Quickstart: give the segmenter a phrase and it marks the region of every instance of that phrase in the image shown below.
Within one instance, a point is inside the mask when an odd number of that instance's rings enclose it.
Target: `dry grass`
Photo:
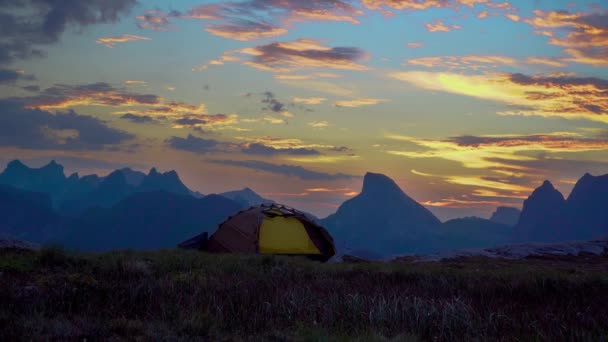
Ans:
[[[537,260],[517,261],[470,259],[439,263],[345,264],[321,264],[295,258],[226,255],[221,256],[174,250],[151,252],[121,252],[102,254],[72,254],[56,249],[46,249],[39,252],[3,251],[0,257],[0,332],[0,340],[112,339],[205,340],[237,341],[246,340],[353,341],[480,340],[600,340],[608,335],[608,258],[596,258],[593,262]]]

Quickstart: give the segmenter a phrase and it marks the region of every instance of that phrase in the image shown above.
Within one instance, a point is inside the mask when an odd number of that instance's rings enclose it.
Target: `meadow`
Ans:
[[[126,251],[98,254],[68,252],[57,248],[45,248],[38,251],[2,250],[0,256],[0,340],[100,340],[305,341],[376,341],[575,340],[605,340],[608,333],[608,256],[592,256],[518,260],[472,258],[434,262],[350,263],[320,263],[292,257],[241,255],[211,255],[192,251],[170,250],[144,252]]]

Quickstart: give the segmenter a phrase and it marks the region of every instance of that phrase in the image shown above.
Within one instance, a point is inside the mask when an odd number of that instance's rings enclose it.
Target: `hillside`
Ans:
[[[498,340],[515,341],[602,340],[608,330],[608,285],[606,280],[607,256],[517,260],[466,258],[436,262],[337,264],[321,264],[296,258],[225,255],[220,256],[188,251],[125,252],[104,254],[68,254],[59,250],[46,249],[38,252],[0,250],[0,302],[0,334],[3,340],[121,340],[304,341],[439,341]]]

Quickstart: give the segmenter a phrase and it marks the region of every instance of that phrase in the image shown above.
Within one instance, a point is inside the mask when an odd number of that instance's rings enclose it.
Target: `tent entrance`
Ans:
[[[259,233],[259,252],[263,254],[321,254],[320,250],[318,249],[310,238],[303,224],[297,218],[280,216],[272,217],[266,216],[263,221]]]

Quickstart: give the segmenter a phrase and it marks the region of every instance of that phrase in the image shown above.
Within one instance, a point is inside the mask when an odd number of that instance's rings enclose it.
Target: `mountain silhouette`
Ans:
[[[191,191],[184,185],[175,171],[171,171],[163,173],[159,173],[155,168],[152,168],[147,176],[145,176],[135,191],[141,192],[160,191],[165,191],[182,195],[190,195]]]
[[[57,164],[54,160],[45,166],[38,168],[31,168],[25,165],[20,160],[14,160],[9,163],[4,171],[0,175],[0,184],[8,185],[17,188],[30,191],[48,193],[53,201],[57,201],[64,192],[66,185],[67,179],[64,174],[63,166]]]
[[[275,202],[273,201],[262,197],[251,189],[247,187],[241,190],[232,191],[221,193],[220,195],[236,202],[243,208],[247,208],[253,206],[261,204],[271,204]]]
[[[512,227],[516,225],[519,219],[521,212],[518,208],[502,206],[500,206],[496,208],[496,211],[490,216],[490,221]]]
[[[532,194],[524,201],[523,208],[518,222],[514,229],[514,240],[521,242],[549,242],[562,241],[568,238],[568,227],[564,217],[566,205],[566,201],[561,193],[546,179],[541,186],[534,190]]]
[[[68,216],[75,217],[83,213],[88,209],[94,207],[107,208],[112,206],[134,192],[134,187],[128,184],[125,176],[121,170],[116,170],[101,180],[97,186],[88,192],[83,192],[78,196],[66,201],[62,204],[60,209],[61,213]]]
[[[28,191],[5,185],[0,185],[0,235],[7,236],[22,240],[34,242],[41,242],[48,241],[60,228],[62,221],[60,217],[54,212],[50,196],[44,193]]]
[[[567,221],[570,226],[570,239],[591,239],[608,236],[608,175],[594,176],[586,173],[576,184],[566,202],[566,213]]]
[[[123,168],[119,170],[122,172],[125,177],[127,183],[132,186],[140,186],[146,176],[146,174],[142,172],[134,170],[130,168]]]
[[[430,211],[405,194],[394,181],[385,175],[374,173],[368,173],[364,176],[363,187],[361,193],[343,203],[336,212],[321,221],[334,236],[336,240],[341,241],[344,246],[354,250],[367,250],[371,252],[386,255],[400,253],[421,252],[433,249],[432,241],[437,233],[440,222]]]
[[[203,231],[213,232],[220,223],[240,209],[239,205],[235,202],[218,195],[210,195],[200,199],[187,195],[181,195],[165,191],[137,192],[124,199],[111,208],[94,208],[89,210],[82,216],[69,223],[65,234],[57,240],[69,247],[84,250],[101,251],[115,249],[148,249],[173,248],[180,242]]]
[[[477,217],[466,217],[464,218],[458,218],[446,221],[441,225],[440,234],[440,238],[441,242],[439,244],[443,250],[463,249],[486,248],[500,246],[510,242],[513,232],[513,228],[508,225]]]

